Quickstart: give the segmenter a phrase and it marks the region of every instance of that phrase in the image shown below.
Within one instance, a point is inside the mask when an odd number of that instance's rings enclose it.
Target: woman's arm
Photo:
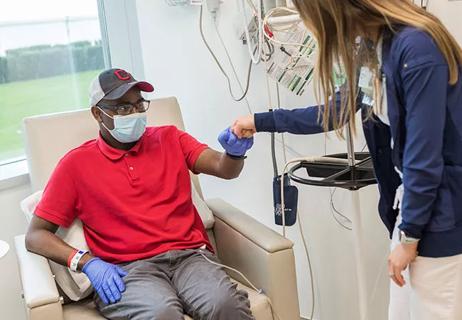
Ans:
[[[398,227],[408,235],[420,239],[423,231],[431,218],[438,191],[442,180],[444,165],[443,153],[444,133],[446,121],[449,72],[447,64],[430,37],[422,32],[415,32],[412,38],[406,39],[401,65],[403,66],[401,73],[406,114],[405,121],[406,134],[403,157],[403,177],[404,193],[402,205],[403,223]]]
[[[278,109],[273,111],[261,113],[256,113],[254,116],[255,128],[256,132],[285,132],[295,134],[313,134],[322,133],[324,130],[322,124],[322,118],[323,106],[311,106],[304,108],[299,108],[291,110],[283,109]],[[330,125],[329,132],[333,129]]]
[[[237,119],[232,126],[233,132],[239,137],[249,137],[258,132],[286,132],[294,134],[315,134],[324,132],[323,124],[323,116],[325,105],[320,105],[290,110],[286,109],[279,109],[269,112],[257,113],[253,115],[248,115]],[[337,91],[335,98],[335,107],[336,111],[334,114],[334,103],[329,103],[330,121],[328,129],[330,131],[334,130],[333,119],[336,114],[337,118],[340,114],[341,96]],[[360,93],[357,99],[356,111],[360,110],[362,97]]]

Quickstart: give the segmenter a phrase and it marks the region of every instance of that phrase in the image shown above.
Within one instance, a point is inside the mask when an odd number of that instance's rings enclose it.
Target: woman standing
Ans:
[[[462,50],[438,19],[407,0],[292,0],[307,28],[311,30],[318,42],[319,52],[315,85],[317,96],[323,96],[324,105],[290,110],[283,109],[241,117],[232,126],[234,133],[240,137],[247,137],[259,132],[288,132],[296,134],[312,134],[335,129],[341,135],[342,129],[348,122],[354,132],[355,124],[355,113],[360,109],[362,113],[363,128],[374,165],[380,192],[379,213],[393,240],[392,249],[389,259],[389,275],[392,280],[390,297],[389,320],[462,320],[462,124]],[[347,78],[346,83],[336,92],[332,75],[336,63],[340,63]]]

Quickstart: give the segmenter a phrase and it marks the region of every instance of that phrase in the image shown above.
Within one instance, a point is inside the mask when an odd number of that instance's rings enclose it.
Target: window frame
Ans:
[[[137,78],[144,78],[144,68],[140,35],[138,24],[138,14],[136,1],[128,0],[97,0],[98,15],[100,26],[104,63],[106,68],[117,67],[123,68],[131,71]],[[30,182],[25,151],[22,156],[0,161],[0,191]]]

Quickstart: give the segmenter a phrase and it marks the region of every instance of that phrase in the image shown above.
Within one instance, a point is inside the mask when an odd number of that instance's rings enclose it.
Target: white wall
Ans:
[[[10,246],[10,250],[7,255],[0,259],[0,319],[26,320],[26,316],[22,298],[21,297],[21,289],[13,240],[16,235],[25,233],[26,223],[25,218],[19,207],[19,202],[31,193],[29,183],[25,184],[0,191],[0,239],[8,242]]]
[[[169,7],[162,1],[137,0],[140,36],[146,79],[152,82],[156,90],[154,97],[174,95],[179,99],[188,131],[202,141],[217,149],[221,149],[216,140],[218,133],[231,123],[235,117],[248,113],[244,103],[234,103],[229,97],[225,81],[212,60],[201,40],[198,27],[199,7]],[[314,270],[316,293],[316,319],[350,320],[359,318],[352,232],[341,229],[333,219],[329,209],[329,193],[327,189],[299,186],[300,193],[299,202],[303,228],[307,237]],[[201,180],[206,197],[221,197],[252,215],[267,225],[280,231],[273,223],[272,204],[272,173],[269,138],[269,134],[258,134],[254,148],[249,154],[244,171],[239,179],[229,182],[205,176]],[[379,220],[376,208],[377,192],[375,185],[361,192],[362,203],[361,208],[367,235],[364,243],[367,268],[366,278],[370,294],[377,278],[377,271],[385,264],[387,245],[385,229]],[[241,22],[235,1],[225,1],[220,10],[218,24],[243,82],[248,60],[247,49],[236,38]],[[289,238],[295,241],[299,293],[302,315],[306,317],[310,312],[311,297],[307,264],[296,227],[289,230]],[[257,66],[252,76],[249,100],[254,111],[265,111],[268,103],[263,66]],[[324,135],[310,136],[286,136],[288,144],[303,155],[320,155],[324,153]],[[374,320],[386,319],[386,272],[379,279],[374,301],[369,303],[374,311]],[[229,72],[230,70],[209,19],[206,14],[205,33],[212,46]],[[282,104],[287,107],[302,106],[314,102],[313,96],[295,97],[283,91]],[[335,196],[336,207],[350,217],[351,193],[339,190]],[[333,138],[327,142],[328,152],[346,151],[344,145]],[[362,142],[357,145],[359,149],[363,146]],[[289,153],[288,158],[296,156]]]
[[[447,0],[431,0],[429,3],[428,10],[437,16],[440,20],[444,22],[451,33],[455,36],[458,41],[461,46],[462,44],[462,28],[460,23],[460,19],[462,12],[462,1],[458,0],[449,1]]]

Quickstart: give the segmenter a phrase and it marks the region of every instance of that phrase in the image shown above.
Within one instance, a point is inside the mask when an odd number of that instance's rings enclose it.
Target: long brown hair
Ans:
[[[327,106],[329,99],[335,95],[335,85],[333,77],[334,65],[340,63],[345,74],[347,81],[341,100],[340,115],[337,115],[336,108],[325,108],[323,115],[323,127],[326,132],[331,122],[338,135],[343,137],[342,128],[348,121],[353,132],[355,132],[356,99],[358,92],[356,85],[357,81],[357,70],[363,63],[364,56],[358,55],[357,37],[367,37],[369,30],[383,30],[387,28],[393,31],[395,25],[404,25],[416,27],[426,32],[433,38],[446,60],[449,67],[449,82],[452,86],[458,81],[459,73],[459,65],[462,65],[462,50],[454,38],[437,18],[409,0],[292,0],[305,24],[318,41],[318,62],[316,67],[315,90],[317,100],[322,95]]]

